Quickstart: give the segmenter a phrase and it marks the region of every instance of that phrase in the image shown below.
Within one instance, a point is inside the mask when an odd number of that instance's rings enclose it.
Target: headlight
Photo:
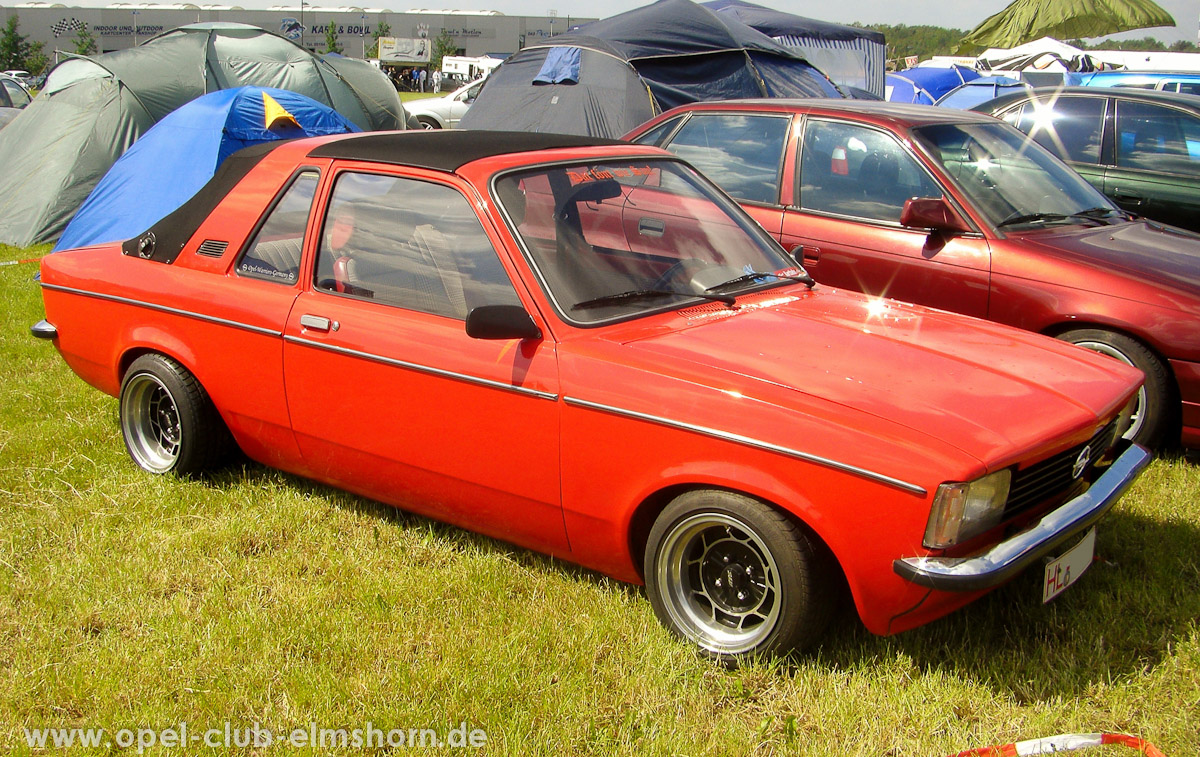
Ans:
[[[924,545],[931,549],[941,549],[958,544],[988,530],[1000,522],[1008,496],[1012,473],[1006,469],[968,483],[949,483],[940,485],[934,499],[924,539]]]

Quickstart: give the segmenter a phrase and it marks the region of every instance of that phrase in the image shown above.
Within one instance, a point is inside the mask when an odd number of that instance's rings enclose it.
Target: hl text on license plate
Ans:
[[[1048,602],[1074,583],[1090,565],[1093,560],[1096,530],[1093,526],[1078,544],[1062,555],[1046,564],[1043,585],[1043,602]]]

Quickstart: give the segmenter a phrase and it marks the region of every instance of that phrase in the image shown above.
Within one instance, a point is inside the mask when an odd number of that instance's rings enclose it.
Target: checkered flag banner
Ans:
[[[51,27],[55,37],[59,37],[68,32],[81,30],[86,28],[86,23],[74,18],[60,20]]]

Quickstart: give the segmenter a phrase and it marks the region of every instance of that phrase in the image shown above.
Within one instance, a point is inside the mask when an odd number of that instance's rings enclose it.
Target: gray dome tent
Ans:
[[[800,55],[731,17],[723,17],[689,0],[660,0],[654,4],[591,23],[512,55],[492,73],[474,104],[460,122],[461,128],[554,132],[617,138],[662,110],[690,102],[751,97],[842,97],[835,85]]]
[[[0,178],[0,243],[22,246],[55,240],[83,201],[115,161],[149,127],[175,109],[208,92],[247,85],[285,89],[303,94],[336,110],[364,130],[404,129],[404,108],[383,74],[348,60],[330,62],[277,35],[251,25],[227,23],[201,23],[166,32],[137,47],[91,58],[71,57],[53,69],[41,93],[0,134],[0,164],[6,167]]]

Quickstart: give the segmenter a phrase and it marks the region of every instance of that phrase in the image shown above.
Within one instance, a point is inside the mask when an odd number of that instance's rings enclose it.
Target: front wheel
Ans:
[[[128,452],[139,466],[152,473],[190,475],[214,468],[225,459],[233,444],[229,433],[206,392],[193,375],[174,360],[158,354],[148,354],[138,358],[131,364],[122,382],[120,397],[120,424]]]
[[[1131,425],[1124,438],[1154,450],[1161,442],[1174,417],[1170,410],[1171,384],[1167,368],[1151,351],[1139,342],[1125,335],[1100,329],[1077,329],[1061,333],[1058,338],[1113,358],[1142,370],[1146,377],[1145,382],[1136,397]]]
[[[783,653],[815,643],[827,623],[833,608],[832,573],[826,558],[809,535],[785,516],[754,499],[729,492],[700,490],[682,494],[666,507],[652,526],[646,549],[644,566],[649,598],[659,620],[674,633],[696,644],[707,653],[728,663],[758,653]]]
[[[424,116],[417,116],[417,120],[421,129],[428,130],[436,130],[441,129],[441,125],[434,119]]]

